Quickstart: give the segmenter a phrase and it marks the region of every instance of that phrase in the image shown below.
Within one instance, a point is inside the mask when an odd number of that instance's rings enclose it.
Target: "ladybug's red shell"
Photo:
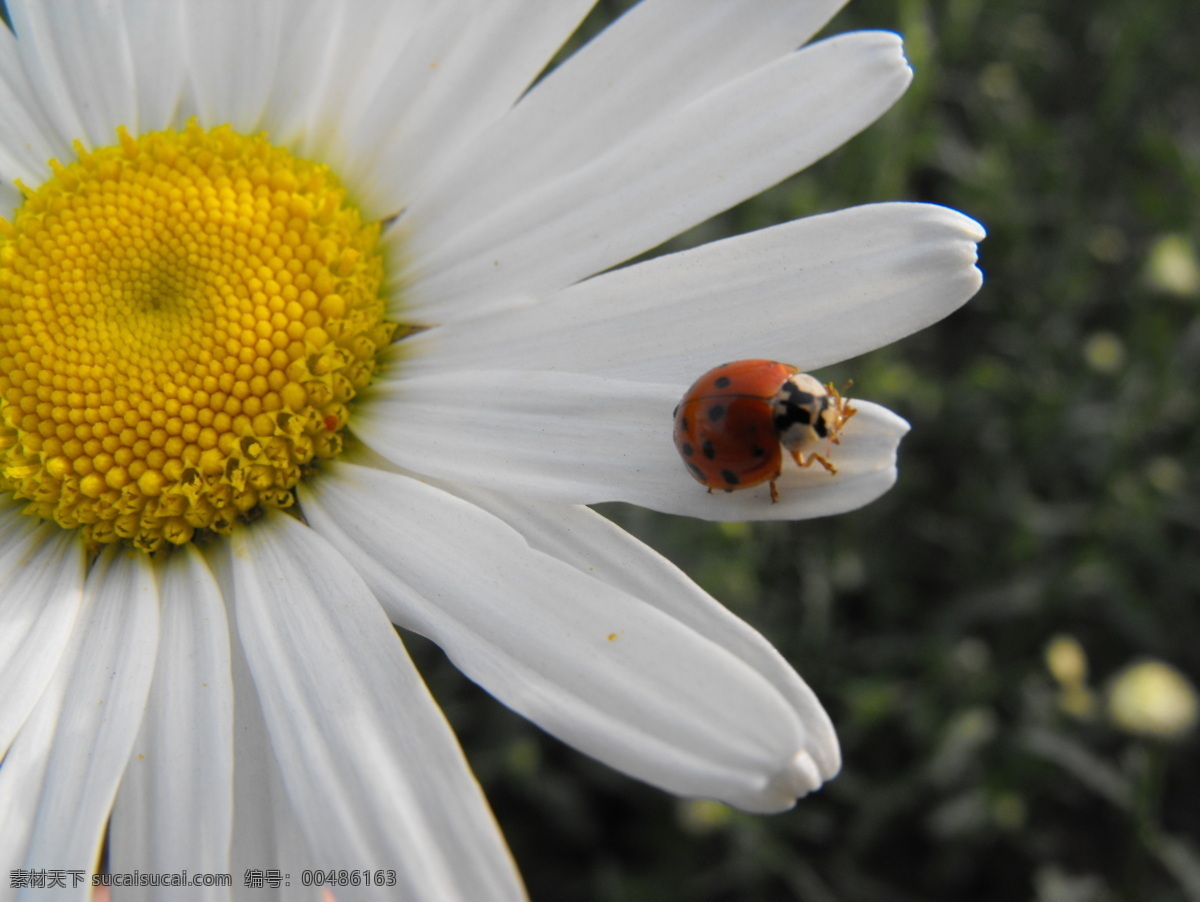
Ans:
[[[772,405],[781,388],[798,369],[787,364],[766,360],[742,360],[722,365],[706,373],[689,388],[675,412],[674,441],[690,473],[707,487],[729,490],[749,487],[779,478],[782,466],[782,451]]]

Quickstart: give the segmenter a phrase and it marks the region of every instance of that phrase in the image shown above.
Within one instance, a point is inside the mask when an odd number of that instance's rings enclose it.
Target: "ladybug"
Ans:
[[[782,471],[782,451],[786,449],[801,468],[818,462],[832,475],[838,471],[833,463],[816,449],[838,443],[842,427],[856,412],[832,385],[825,385],[791,365],[768,360],[753,359],[730,362],[708,371],[689,388],[674,412],[674,442],[690,474],[711,491],[715,486],[729,492],[769,482],[773,503],[778,497],[775,483]]]

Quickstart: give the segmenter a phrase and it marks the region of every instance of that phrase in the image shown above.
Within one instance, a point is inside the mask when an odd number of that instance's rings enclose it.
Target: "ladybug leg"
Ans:
[[[776,485],[776,482],[773,478],[769,483],[771,500],[773,504],[777,503],[779,495]]]
[[[836,475],[838,468],[826,457],[815,452],[808,455],[807,460],[801,452],[791,451],[792,455],[798,465],[803,468],[808,468],[815,462],[819,463],[832,475]]]
[[[809,463],[810,463],[814,460],[822,465],[828,473],[832,476],[837,474],[838,468],[832,462],[822,455],[813,453],[811,456]]]

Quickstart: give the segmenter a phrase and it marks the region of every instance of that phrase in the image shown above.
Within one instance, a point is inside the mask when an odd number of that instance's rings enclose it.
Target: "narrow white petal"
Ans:
[[[347,139],[372,98],[382,91],[392,65],[410,50],[410,43],[431,6],[426,0],[388,0],[384,2],[349,2],[331,4],[323,0],[300,0],[288,8],[288,30],[280,56],[278,77],[263,122],[277,141],[294,144],[301,155],[328,163],[354,187],[359,176],[346,165],[352,147]],[[406,85],[390,85],[389,96],[409,93]]]
[[[220,590],[195,546],[186,546],[173,552],[161,571],[162,606],[159,647],[153,682],[142,726],[120,786],[110,825],[109,860],[113,873],[229,873],[233,800],[233,696],[228,626]],[[194,887],[185,894],[189,900],[226,900],[231,898],[228,887]],[[163,895],[160,887],[125,888],[124,898],[152,902]]]
[[[24,199],[21,193],[14,185],[0,181],[0,216],[10,220]],[[0,166],[4,166],[1,161]]]
[[[648,0],[640,3],[548,75],[512,111],[481,136],[462,157],[443,167],[440,177],[415,202],[422,227],[443,235],[455,234],[481,216],[593,160],[650,123],[659,121],[694,99],[801,46],[845,0],[764,0],[734,4],[721,0]]]
[[[647,126],[607,152],[497,208],[477,208],[473,220],[442,231],[425,221],[423,210],[415,205],[402,222],[412,238],[404,247],[414,261],[403,275],[416,319],[444,323],[472,315],[469,299],[478,294],[502,295],[564,287],[652,247],[806,167],[870,124],[898,98],[911,78],[897,35],[882,33],[853,33],[813,44],[722,87]]]
[[[839,471],[834,477],[818,466],[801,469],[785,461],[777,503],[772,504],[767,485],[731,493],[707,493],[686,471],[672,442],[672,412],[687,386],[627,381],[567,372],[464,370],[371,385],[355,413],[353,429],[373,450],[396,465],[421,474],[567,504],[625,501],[662,511],[713,520],[796,519],[828,515],[858,508],[884,493],[894,483],[896,448],[909,426],[896,415],[870,402],[853,401],[859,413],[850,420],[831,456]]]
[[[368,217],[381,218],[398,214],[415,188],[454,151],[509,109],[584,15],[594,0],[573,0],[537,7],[514,0],[462,0],[432,4],[411,0],[384,5],[307,3],[289,11],[295,23],[284,48],[276,93],[267,104],[266,125],[283,141],[295,141],[302,153],[327,161],[340,172]]]
[[[230,874],[244,874],[249,870],[275,870],[287,874],[298,874],[318,861],[306,839],[281,778],[279,763],[274,753],[252,677],[235,629],[229,634],[234,706],[234,788],[233,835],[230,860]],[[237,902],[317,902],[325,898],[323,889],[295,884],[274,886],[235,881],[231,897]],[[206,560],[224,598],[231,599],[234,593],[234,580],[227,546],[222,542],[209,547]]]
[[[553,3],[534,4],[524,0],[489,0],[471,3],[441,4],[424,23],[411,50],[398,58],[380,91],[347,128],[348,170],[361,175],[355,186],[361,197],[370,199],[368,214],[396,215],[420,187],[465,145],[512,107],[586,14],[595,0],[557,0]]]
[[[21,196],[12,183],[20,178],[30,187],[36,187],[51,173],[46,162],[52,158],[65,158],[71,155],[70,142],[62,138],[47,118],[22,66],[15,37],[7,28],[0,26],[0,108],[5,112],[0,118],[0,181],[5,191],[5,216],[21,202]]]
[[[183,125],[179,114],[186,84],[186,41],[183,29],[182,0],[120,0],[117,16],[124,21],[133,69],[137,121],[124,123],[137,134]]]
[[[0,873],[8,873],[24,864],[29,841],[33,831],[49,754],[52,747],[63,695],[71,673],[80,642],[76,631],[56,663],[48,684],[44,684],[33,708],[18,726],[20,731],[18,738],[4,752],[0,769],[0,823],[5,826],[0,832]],[[0,547],[23,544],[38,529],[34,521],[18,513],[23,505],[8,498],[0,500]]]
[[[557,558],[587,576],[601,580],[652,605],[739,657],[772,683],[797,711],[813,740],[807,749],[827,780],[840,769],[840,756],[833,727],[812,690],[762,635],[715,600],[669,560],[588,507],[530,501],[459,484],[448,487],[454,493],[494,514],[519,532],[533,548]]]
[[[13,744],[0,772],[0,821],[20,832],[21,826],[31,823],[24,866],[29,869],[76,869],[90,872],[96,865],[105,824],[141,721],[153,671],[158,637],[158,590],[149,558],[111,546],[95,561],[85,584],[83,610],[53,680]],[[7,865],[9,850],[0,846],[0,858]]]
[[[110,4],[48,3],[38,0],[10,0],[8,8],[17,38],[17,49],[34,90],[62,138],[79,138],[94,147],[109,145],[115,140],[114,128],[122,123],[137,130],[135,79],[129,40],[120,8]]]
[[[1,758],[48,684],[66,648],[80,608],[84,579],[85,554],[83,546],[76,537],[51,523],[41,524],[27,516],[6,511],[1,517],[7,526],[0,547],[0,662],[0,755]]]
[[[263,125],[276,143],[300,147],[311,127],[312,112],[318,107],[322,90],[342,91],[343,84],[329,85],[339,74],[335,61],[346,21],[358,22],[376,31],[379,24],[373,16],[353,15],[354,3],[329,4],[321,0],[292,0],[287,18],[287,29],[282,41],[275,84],[264,111]],[[363,62],[369,64],[372,56],[365,52]]]
[[[283,783],[248,666],[235,632],[231,636],[232,672],[235,698],[234,715],[234,827],[230,874],[245,874],[247,870],[278,870],[282,873],[297,874],[319,862],[303,834]],[[235,881],[232,898],[238,902],[292,902],[299,899],[314,902],[324,898],[322,889],[304,887],[293,881],[291,886],[247,886],[244,881]],[[214,548],[208,558],[227,597],[232,594],[233,579],[228,566],[229,560],[224,548]]]
[[[334,868],[396,868],[400,886],[384,893],[372,889],[338,888],[339,898],[395,898],[440,900],[521,899],[523,891],[498,829],[450,731],[375,599],[353,568],[316,533],[285,515],[275,515],[232,537],[230,567],[234,584],[237,628],[288,794],[310,844]]]
[[[801,710],[761,670],[692,626],[614,585],[529,546],[516,531],[483,509],[425,483],[382,470],[339,463],[301,496],[307,518],[364,574],[395,620],[437,641],[462,671],[506,704],[565,741],[623,771],[682,795],[717,798],[753,811],[781,811],[836,770],[836,751],[829,748],[829,724],[811,697]]]
[[[206,0],[184,4],[184,33],[188,38],[187,63],[195,95],[194,100],[201,124],[207,127],[229,123],[236,131],[249,132],[258,128],[275,81],[286,10],[285,0]]]
[[[74,658],[63,664],[23,726],[17,739],[7,752],[0,770],[0,823],[5,826],[0,832],[0,873],[7,874],[25,865],[26,855],[35,824],[49,756],[52,750],[64,693]],[[83,902],[88,896],[80,894],[73,897]]]
[[[606,273],[550,295],[542,302],[421,333],[406,342],[406,373],[460,370],[472,366],[554,369],[611,374],[625,378],[689,382],[720,362],[744,358],[780,359],[809,371],[886,345],[934,323],[962,305],[979,289],[982,277],[976,265],[976,244],[984,235],[978,223],[948,208],[922,204],[890,203],[864,206],[808,218],[719,241]]]

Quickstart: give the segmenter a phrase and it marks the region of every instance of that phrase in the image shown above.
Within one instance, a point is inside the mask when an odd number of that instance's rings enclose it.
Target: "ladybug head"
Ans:
[[[808,373],[796,373],[785,382],[772,402],[772,409],[775,427],[783,446],[796,457],[811,452],[822,442],[837,443],[843,426],[855,411],[832,385],[824,385]]]

